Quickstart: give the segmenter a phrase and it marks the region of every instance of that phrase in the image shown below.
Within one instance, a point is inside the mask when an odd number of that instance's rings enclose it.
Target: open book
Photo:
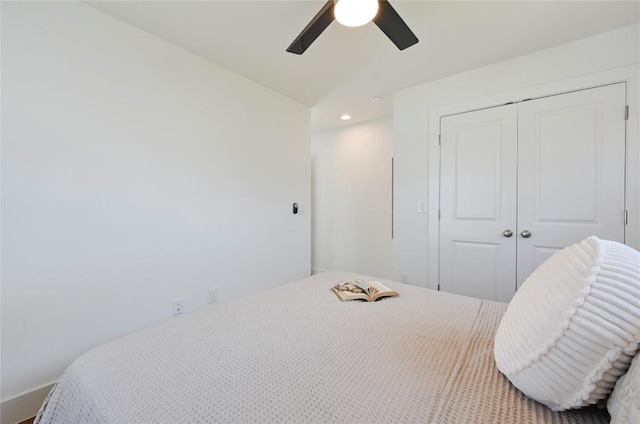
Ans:
[[[358,278],[354,278],[356,279],[343,281],[334,287],[332,289],[341,301],[362,300],[372,302],[385,297],[395,297],[399,295],[398,293],[388,287],[377,281],[368,281]]]

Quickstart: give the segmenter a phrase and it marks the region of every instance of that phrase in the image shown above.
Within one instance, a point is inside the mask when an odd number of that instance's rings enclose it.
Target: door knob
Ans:
[[[504,237],[510,238],[513,234],[513,232],[509,229],[506,230],[502,233]]]
[[[531,236],[531,232],[527,230],[525,230],[520,233],[521,237],[525,238],[529,238]]]

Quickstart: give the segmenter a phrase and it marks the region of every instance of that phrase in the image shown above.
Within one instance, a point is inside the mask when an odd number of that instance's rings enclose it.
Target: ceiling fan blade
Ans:
[[[316,15],[286,50],[288,52],[301,55],[329,25],[334,19],[334,0],[329,0]]]
[[[377,16],[372,20],[401,51],[417,43],[419,40],[387,0],[379,0],[379,10]]]

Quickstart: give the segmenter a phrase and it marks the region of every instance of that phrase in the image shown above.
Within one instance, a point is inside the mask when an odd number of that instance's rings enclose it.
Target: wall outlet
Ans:
[[[178,315],[183,313],[183,298],[178,298],[180,299],[175,299],[172,301],[173,311],[173,316]]]
[[[400,274],[401,275],[401,279],[402,281],[400,282],[407,284],[408,282],[408,274],[406,273]]]
[[[216,303],[218,300],[218,289],[214,287],[209,289],[209,303]]]

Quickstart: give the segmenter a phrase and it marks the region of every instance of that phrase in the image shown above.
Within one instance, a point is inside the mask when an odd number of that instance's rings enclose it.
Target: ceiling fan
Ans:
[[[387,0],[329,0],[314,17],[286,50],[288,52],[301,55],[329,25],[335,19],[347,26],[359,26],[372,21],[378,26],[399,49],[403,50],[417,43],[419,40]]]

